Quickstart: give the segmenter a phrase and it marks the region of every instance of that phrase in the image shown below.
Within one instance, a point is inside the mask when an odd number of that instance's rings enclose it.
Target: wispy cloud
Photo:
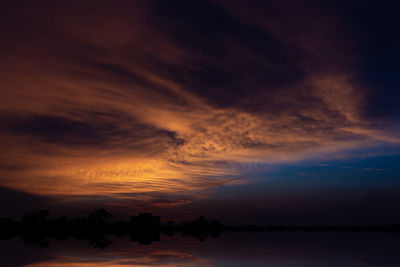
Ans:
[[[369,171],[382,172],[386,172],[389,171],[385,169],[373,168],[365,168],[363,169]]]
[[[6,141],[1,144],[1,185],[43,195],[70,197],[95,196],[136,199],[156,205],[172,205],[194,201],[208,196],[210,189],[243,181],[252,168],[242,168],[242,164],[290,162],[360,147],[377,142],[400,143],[397,135],[376,127],[373,121],[367,121],[363,111],[369,102],[368,88],[357,80],[356,69],[350,58],[343,60],[338,51],[350,56],[351,48],[343,46],[343,40],[350,37],[333,18],[329,25],[331,35],[325,35],[326,28],[316,27],[303,38],[278,29],[295,22],[283,18],[272,21],[252,21],[233,6],[211,2],[191,3],[185,1],[172,5],[155,1],[150,3],[138,2],[101,3],[96,6],[58,2],[47,6],[26,4],[9,6],[9,15],[3,18],[10,27],[1,31],[7,40],[0,45],[2,57],[0,77],[2,82],[0,116],[1,138]],[[318,24],[319,17],[298,24],[304,31],[309,23]],[[210,20],[205,21],[201,11],[208,12]]]

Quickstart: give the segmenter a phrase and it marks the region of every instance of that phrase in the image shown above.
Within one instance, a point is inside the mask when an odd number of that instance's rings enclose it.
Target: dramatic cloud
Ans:
[[[1,147],[0,185],[32,193],[73,201],[81,199],[128,201],[134,200],[157,206],[173,206],[191,202],[208,197],[214,187],[246,182],[249,173],[258,171],[252,164],[293,162],[367,146],[400,143],[399,134],[387,129],[396,122],[393,117],[398,93],[387,106],[391,113],[370,114],[380,104],[381,94],[370,81],[364,80],[359,66],[365,58],[357,49],[362,40],[358,27],[348,22],[338,6],[322,6],[312,2],[307,7],[291,2],[258,5],[239,2],[185,1],[87,1],[77,3],[59,2],[10,2],[3,4],[1,15],[0,73],[1,87],[0,111]]]

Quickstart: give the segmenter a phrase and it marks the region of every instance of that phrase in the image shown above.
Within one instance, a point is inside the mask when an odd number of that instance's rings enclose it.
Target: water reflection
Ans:
[[[362,265],[383,266],[400,266],[400,259],[398,255],[400,248],[400,235],[383,233],[347,233],[327,232],[315,233],[293,232],[270,232],[256,233],[226,232],[217,239],[208,239],[203,243],[193,238],[176,235],[172,237],[161,235],[161,240],[150,245],[143,245],[130,241],[128,237],[112,237],[112,243],[105,249],[97,249],[89,246],[87,240],[77,240],[69,239],[64,241],[50,239],[48,248],[43,248],[24,244],[20,238],[15,237],[8,240],[0,240],[0,246],[2,252],[0,258],[2,266],[47,266],[51,267],[62,266],[220,266],[358,266]]]

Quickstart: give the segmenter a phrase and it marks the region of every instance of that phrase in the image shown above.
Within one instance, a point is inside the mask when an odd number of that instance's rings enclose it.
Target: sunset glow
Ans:
[[[6,188],[53,200],[61,205],[80,202],[133,209],[133,205],[157,208],[180,208],[176,213],[186,214],[185,206],[203,201],[227,201],[235,196],[237,187],[248,188],[240,196],[240,201],[261,196],[260,207],[270,207],[265,199],[270,197],[281,203],[286,201],[280,192],[305,194],[304,199],[314,198],[313,194],[333,190],[332,181],[340,181],[342,189],[353,196],[386,192],[374,186],[387,178],[387,187],[398,191],[400,170],[394,163],[367,187],[359,180],[351,182],[374,169],[382,169],[379,157],[396,157],[400,152],[398,66],[390,67],[391,58],[398,59],[398,54],[382,54],[377,60],[369,49],[370,42],[392,42],[372,29],[367,34],[364,27],[346,17],[348,12],[345,5],[320,5],[317,0],[305,5],[289,0],[286,4],[237,1],[90,1],[17,2],[5,4],[1,13],[0,76],[0,186]],[[294,190],[285,178],[290,168],[300,168],[294,172],[304,183]],[[323,175],[323,166],[335,166],[336,171],[349,171],[333,179]],[[259,183],[266,192],[251,191],[253,185]],[[310,175],[298,175],[310,166],[314,166]],[[365,165],[359,163],[374,157],[379,158]],[[310,180],[311,175],[318,175],[318,181]]]

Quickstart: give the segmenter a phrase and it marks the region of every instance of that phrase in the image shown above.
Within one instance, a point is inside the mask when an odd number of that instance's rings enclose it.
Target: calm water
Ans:
[[[80,241],[71,239],[60,241],[49,239],[51,245],[47,248],[43,248],[26,245],[18,238],[13,238],[9,240],[0,240],[1,253],[0,266],[61,266],[81,266],[85,267],[94,266],[251,266],[400,266],[400,235],[396,234],[372,233],[283,233],[276,232],[270,233],[229,233],[225,232],[217,239],[209,238],[203,242],[190,237],[175,236],[171,237],[161,236],[161,242],[155,242],[150,245],[141,245],[134,242],[130,242],[128,237],[116,238],[112,237],[113,243],[104,249],[92,248],[87,241]]]

